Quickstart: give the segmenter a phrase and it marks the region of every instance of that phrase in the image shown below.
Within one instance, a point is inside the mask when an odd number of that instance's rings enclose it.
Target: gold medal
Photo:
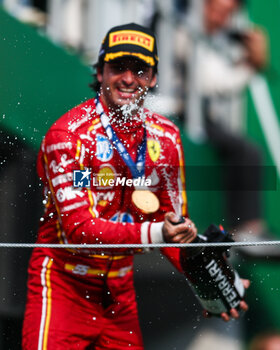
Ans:
[[[132,194],[132,201],[136,207],[142,211],[143,213],[148,214],[154,213],[159,209],[160,205],[159,200],[156,195],[152,192],[148,190],[135,190]]]

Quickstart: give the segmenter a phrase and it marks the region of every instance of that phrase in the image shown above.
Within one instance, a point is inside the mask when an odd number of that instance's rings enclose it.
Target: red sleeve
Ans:
[[[150,228],[151,223],[116,223],[100,218],[98,213],[95,209],[96,198],[94,192],[86,188],[73,188],[73,182],[72,178],[73,170],[80,170],[87,166],[87,159],[89,159],[88,150],[85,145],[77,136],[63,131],[53,130],[46,135],[43,142],[41,154],[41,163],[44,164],[43,174],[46,181],[51,192],[58,219],[69,243],[106,244],[135,244],[142,243]]]

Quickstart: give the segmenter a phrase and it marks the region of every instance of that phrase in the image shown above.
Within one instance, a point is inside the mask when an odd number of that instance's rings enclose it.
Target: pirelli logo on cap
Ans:
[[[151,52],[153,52],[154,46],[154,38],[151,36],[142,32],[135,31],[131,30],[122,30],[124,31],[119,31],[110,33],[109,36],[109,47],[112,47],[117,45],[126,44],[138,45],[146,49]]]

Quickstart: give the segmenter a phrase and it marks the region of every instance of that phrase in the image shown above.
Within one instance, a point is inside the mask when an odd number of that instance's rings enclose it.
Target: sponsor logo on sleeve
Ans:
[[[77,121],[72,122],[69,126],[68,129],[69,130],[73,132],[76,131],[77,127],[78,128],[84,123],[88,121],[88,117],[87,115],[85,116],[81,119]]]
[[[59,173],[64,173],[67,166],[75,161],[74,159],[67,159],[67,154],[63,154],[62,156],[61,154],[61,158],[59,163],[58,164],[56,160],[51,161],[49,166],[51,170],[52,170],[54,174]]]
[[[55,188],[58,185],[65,184],[63,183],[69,182],[73,180],[73,173],[71,172],[64,174],[56,176],[56,177],[52,179],[52,183]]]
[[[87,200],[84,200],[84,201],[76,203],[70,205],[64,206],[61,210],[62,213],[73,210],[79,208],[83,206],[88,206],[88,204]]]
[[[61,143],[52,144],[47,146],[46,148],[46,152],[47,154],[53,151],[59,150],[72,149],[72,143],[70,142],[59,142]]]
[[[75,190],[70,186],[67,187],[58,189],[58,190],[56,193],[56,197],[59,202],[62,203],[67,200],[71,200],[77,198],[75,197],[80,197],[80,198],[84,197],[85,193],[79,190]]]

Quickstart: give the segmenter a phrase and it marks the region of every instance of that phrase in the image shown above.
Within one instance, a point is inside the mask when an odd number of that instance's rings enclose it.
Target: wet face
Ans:
[[[100,92],[100,98],[105,105],[114,112],[119,110],[122,106],[131,104],[139,107],[143,106],[144,98],[150,88],[154,87],[156,83],[156,76],[153,72],[153,69],[145,64],[141,61],[130,57],[117,59],[109,63],[105,63],[102,71],[99,69],[97,73],[97,78],[101,85]],[[137,107],[134,112],[137,113]]]
[[[237,9],[239,4],[237,0],[205,0],[204,13],[204,17],[205,25],[207,32],[212,33],[219,30],[223,29],[227,25],[230,18]]]

